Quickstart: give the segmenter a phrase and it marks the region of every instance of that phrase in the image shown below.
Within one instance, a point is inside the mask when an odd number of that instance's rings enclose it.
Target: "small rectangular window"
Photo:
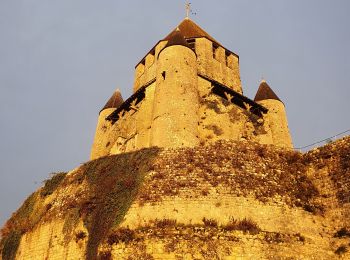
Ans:
[[[229,67],[230,67],[230,63],[229,59],[230,53],[229,51],[225,50],[225,56],[226,66]]]
[[[219,47],[220,46],[214,43],[212,45],[213,58],[216,58],[217,54],[216,53]]]

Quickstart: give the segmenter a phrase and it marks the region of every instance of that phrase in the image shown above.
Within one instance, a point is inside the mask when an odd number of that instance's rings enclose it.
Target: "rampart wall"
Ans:
[[[350,142],[349,137],[304,154],[250,142],[219,141],[211,145],[177,149],[160,149],[151,148],[131,153],[109,156],[89,162],[71,172],[48,193],[46,185],[30,197],[31,203],[27,201],[7,224],[3,231],[2,252],[8,252],[10,243],[5,239],[17,232],[24,232],[18,238],[17,259],[28,259],[37,253],[36,259],[71,257],[77,259],[90,258],[95,255],[115,259],[145,258],[152,259],[204,259],[221,258],[234,259],[238,257],[257,259],[307,259],[314,258],[327,259],[346,258],[350,236],[349,210],[350,178],[349,166]],[[37,224],[29,228],[24,220]],[[32,205],[32,209],[28,215],[28,205]]]

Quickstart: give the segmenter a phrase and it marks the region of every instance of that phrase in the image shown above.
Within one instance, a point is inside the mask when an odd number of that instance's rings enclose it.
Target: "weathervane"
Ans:
[[[196,13],[192,12],[191,5],[192,4],[188,1],[187,0],[185,5],[186,11],[186,19],[189,19],[189,15],[191,14],[196,15]]]
[[[189,15],[191,8],[191,3],[187,1],[185,5],[186,11],[186,19],[189,19]]]

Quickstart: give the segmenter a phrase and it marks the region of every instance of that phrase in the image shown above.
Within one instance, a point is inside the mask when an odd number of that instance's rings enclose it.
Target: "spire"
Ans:
[[[262,79],[259,87],[254,99],[255,102],[269,99],[273,99],[281,101],[279,98],[270,87],[267,83],[265,79]]]
[[[183,36],[185,39],[192,38],[196,38],[205,37],[221,46],[222,45],[218,42],[206,32],[203,29],[190,19],[185,18],[174,30],[163,39],[164,40],[168,41],[175,33],[177,29],[178,28],[181,32]]]
[[[100,112],[106,109],[111,108],[117,108],[124,102],[120,91],[121,90],[117,89],[116,90],[110,98],[105,105],[101,110]]]

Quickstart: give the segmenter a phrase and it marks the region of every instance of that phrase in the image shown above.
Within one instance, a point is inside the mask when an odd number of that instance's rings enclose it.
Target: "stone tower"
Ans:
[[[119,89],[117,89],[110,98],[105,105],[101,110],[99,114],[94,141],[91,152],[91,157],[99,157],[108,154],[110,149],[108,149],[108,143],[112,142],[116,142],[115,136],[111,136],[106,133],[108,133],[107,129],[111,128],[111,123],[105,119],[110,114],[116,109],[124,102]]]
[[[339,259],[350,259],[349,243],[350,225],[349,217],[350,207],[350,169],[349,164],[350,136],[304,154],[293,150],[284,105],[267,83],[261,82],[254,101],[243,95],[239,73],[238,56],[225,48],[191,20],[185,19],[167,36],[153,47],[135,68],[134,94],[124,101],[117,89],[100,112],[90,160],[69,172],[57,173],[41,187],[27,198],[1,229],[0,260],[63,259],[111,260],[116,259],[173,259]]]
[[[252,100],[243,95],[239,70],[239,56],[226,48],[191,20],[187,17],[170,33],[156,44],[135,67],[134,94],[122,103],[120,97],[117,105],[105,107],[100,114],[94,142],[91,154],[91,160],[109,154],[116,154],[153,146],[164,147],[189,147],[216,142],[218,140],[249,140],[266,144],[273,144],[287,148],[292,147],[284,106],[280,100],[272,97],[276,96],[266,83],[260,86],[256,99]]]
[[[289,131],[286,113],[284,104],[273,91],[264,79],[261,83],[254,99],[254,101],[258,103],[267,108],[269,112],[268,112],[264,118],[271,132],[272,143],[278,146],[285,147],[292,147],[292,142],[291,137]]]

